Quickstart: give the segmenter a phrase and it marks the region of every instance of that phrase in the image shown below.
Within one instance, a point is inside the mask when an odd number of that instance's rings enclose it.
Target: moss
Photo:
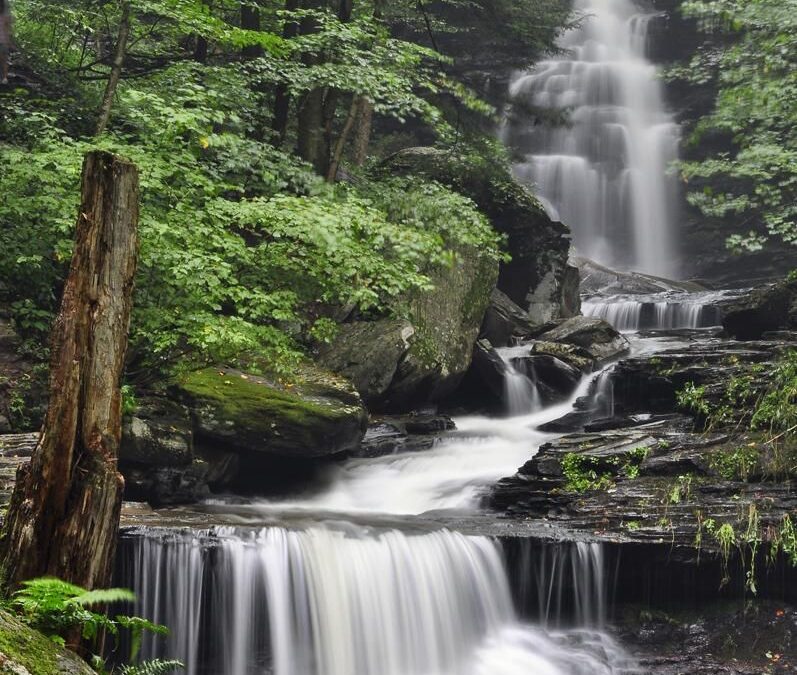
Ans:
[[[0,610],[0,673],[13,673],[12,663],[25,668],[32,675],[87,675],[93,672],[79,657],[63,649],[42,634],[28,627],[7,612]]]
[[[309,417],[322,418],[333,422],[350,414],[350,406],[331,401],[324,397],[338,391],[320,381],[282,385],[267,382],[264,378],[235,371],[207,368],[187,375],[180,382],[182,389],[194,398],[212,402],[226,420],[245,421],[248,427],[259,426],[270,427],[275,417],[300,425],[306,423]]]
[[[188,397],[197,434],[205,440],[246,451],[262,452],[292,456],[323,456],[348,450],[358,445],[367,424],[367,414],[351,384],[341,378],[308,365],[296,381],[287,383],[233,370],[210,368],[185,375],[179,383],[183,393]]]

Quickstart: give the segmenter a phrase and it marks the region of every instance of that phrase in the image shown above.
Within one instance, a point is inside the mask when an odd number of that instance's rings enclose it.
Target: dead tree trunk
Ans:
[[[20,469],[4,525],[2,548],[2,590],[11,593],[23,580],[49,574],[88,588],[108,585],[119,525],[123,480],[117,469],[117,453],[121,435],[121,379],[127,343],[135,269],[137,261],[138,173],[134,164],[106,152],[94,151],[85,156],[82,178],[82,200],[76,227],[75,247],[59,313],[52,331],[49,407],[39,441],[30,462]]]

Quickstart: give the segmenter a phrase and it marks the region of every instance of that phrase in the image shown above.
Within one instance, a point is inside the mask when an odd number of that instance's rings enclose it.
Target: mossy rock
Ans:
[[[196,438],[218,449],[228,449],[300,458],[322,457],[352,450],[358,446],[367,428],[368,415],[355,388],[346,379],[308,364],[291,383],[226,368],[209,368],[188,374],[181,379],[179,386],[191,410]]]
[[[427,402],[440,400],[455,390],[470,367],[474,348],[487,307],[498,276],[498,264],[472,248],[460,247],[457,251],[457,260],[452,268],[437,271],[432,275],[433,291],[415,294],[408,302],[409,319],[415,331],[410,340],[410,348],[400,363],[390,388],[385,398],[385,406],[390,409],[405,410]]]
[[[512,176],[509,166],[501,157],[487,157],[431,147],[417,147],[403,150],[385,160],[384,169],[393,173],[421,175],[445,185],[472,199],[490,221],[493,228],[505,236],[511,259],[501,265],[498,288],[527,312],[532,323],[538,325],[577,314],[580,309],[578,269],[568,264],[571,241],[568,227],[550,219],[538,199]]]
[[[45,636],[25,625],[8,612],[0,610],[0,674],[19,675],[93,675],[94,671],[77,655],[62,648]]]
[[[498,274],[498,262],[472,247],[458,247],[454,264],[450,267],[438,268],[429,273],[434,289],[416,293],[406,298],[400,311],[406,318],[356,322],[343,326],[335,340],[321,351],[321,363],[351,379],[370,407],[381,410],[406,411],[443,398],[455,389],[470,366],[474,347]]]

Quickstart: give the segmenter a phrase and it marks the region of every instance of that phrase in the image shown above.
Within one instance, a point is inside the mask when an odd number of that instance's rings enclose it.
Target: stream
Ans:
[[[599,542],[562,542],[521,574],[520,583],[532,586],[538,610],[532,624],[520,619],[515,604],[515,574],[510,581],[502,539],[492,534],[489,518],[475,528],[487,534],[473,534],[473,523],[487,515],[479,505],[486,490],[500,478],[514,473],[543,443],[558,436],[537,428],[570,413],[586,397],[601,396],[602,370],[585,376],[567,401],[541,409],[529,386],[525,412],[503,417],[464,417],[429,450],[345,461],[315,492],[278,500],[220,498],[180,511],[201,514],[203,526],[196,528],[142,527],[128,529],[122,539],[120,581],[138,593],[137,613],[172,627],[169,639],[149,638],[143,647],[145,656],[182,658],[190,675],[248,675],[258,673],[285,675],[613,675],[639,672],[631,656],[605,631],[609,585]],[[686,344],[681,336],[629,334],[634,357]],[[459,532],[456,522],[468,523]]]

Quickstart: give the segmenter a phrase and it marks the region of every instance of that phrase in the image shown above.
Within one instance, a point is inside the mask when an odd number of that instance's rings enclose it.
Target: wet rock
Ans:
[[[535,327],[532,323],[527,312],[514,302],[505,294],[498,289],[494,289],[491,295],[490,302],[486,312],[479,337],[487,340],[495,347],[505,347],[530,338],[540,332],[539,327]]]
[[[160,467],[174,467],[189,465],[193,458],[193,431],[189,410],[181,404],[164,398],[146,397],[139,400],[136,411],[124,419],[122,439],[119,455],[120,465],[131,464]]]
[[[758,340],[767,332],[797,328],[797,280],[787,280],[782,282],[754,289],[742,296],[728,301],[722,305],[723,317],[722,324],[727,333],[736,339],[745,340]]]
[[[537,355],[548,355],[564,362],[573,368],[586,373],[590,372],[596,367],[596,360],[586,349],[572,344],[566,344],[543,340],[533,340],[525,344],[530,346],[530,354]]]
[[[539,325],[576,314],[579,310],[578,271],[568,263],[570,236],[566,226],[552,221],[536,198],[513,178],[508,168],[499,163],[481,161],[449,151],[428,147],[404,149],[386,160],[385,169],[395,173],[411,173],[425,176],[449,186],[471,198],[488,218],[496,231],[506,236],[511,261],[502,263],[498,280],[498,288],[527,313],[532,325]]]
[[[368,416],[356,391],[345,379],[311,366],[305,366],[294,383],[282,384],[264,377],[229,369],[210,368],[187,375],[179,382],[179,389],[192,414],[195,441],[216,449],[295,458],[309,458],[333,455],[357,449],[365,432]]]
[[[431,449],[447,431],[455,430],[455,425],[451,418],[441,415],[414,415],[401,417],[385,417],[370,425],[360,447],[352,456],[363,457],[376,457],[393,454],[409,452],[419,452]]]
[[[0,511],[4,512],[11,497],[15,484],[17,472],[21,465],[27,462],[31,456],[39,438],[39,432],[31,433],[0,435]]]
[[[585,296],[622,294],[626,295],[647,295],[671,291],[688,292],[705,291],[705,287],[693,282],[681,282],[636,272],[622,272],[606,267],[586,258],[579,257],[574,261],[580,272],[580,292]]]
[[[581,371],[555,356],[548,354],[531,354],[527,356],[513,359],[512,364],[518,372],[525,373],[528,378],[538,386],[542,385],[542,390],[548,394],[544,400],[548,403],[564,400],[577,388],[582,376]]]
[[[663,675],[759,675],[766,673],[785,675],[797,669],[797,645],[795,639],[797,624],[797,610],[793,607],[767,599],[748,598],[743,601],[723,601],[703,604],[700,609],[694,608],[652,611],[638,608],[636,612],[630,610],[618,618],[619,637],[624,644],[631,646],[645,671]]]
[[[551,342],[559,342],[580,347],[589,353],[591,357],[600,362],[604,362],[616,358],[629,350],[629,342],[609,324],[602,320],[580,316],[568,319],[552,330],[541,335],[540,340]]]
[[[133,501],[145,501],[154,506],[163,506],[195,503],[210,496],[209,483],[211,468],[207,461],[195,459],[187,466],[139,466],[129,465],[122,470],[125,478],[125,499]]]

